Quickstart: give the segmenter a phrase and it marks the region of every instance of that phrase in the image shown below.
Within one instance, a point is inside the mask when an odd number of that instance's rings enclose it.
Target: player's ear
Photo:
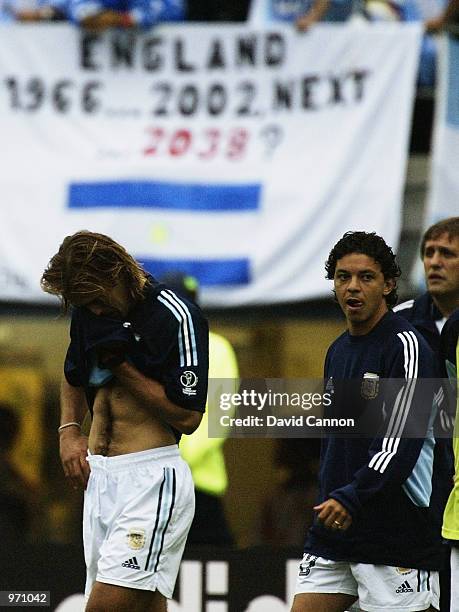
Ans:
[[[383,295],[387,296],[388,295],[395,289],[396,284],[395,279],[391,278],[389,278],[384,281]]]

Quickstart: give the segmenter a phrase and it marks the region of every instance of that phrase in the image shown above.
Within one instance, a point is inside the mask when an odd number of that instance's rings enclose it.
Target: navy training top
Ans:
[[[409,321],[423,336],[431,347],[435,354],[439,355],[440,347],[440,332],[436,322],[443,320],[443,316],[433,301],[429,292],[426,292],[414,299],[408,300],[394,307],[393,312]]]
[[[450,376],[453,380],[458,374],[454,371],[457,366],[456,360],[457,350],[457,346],[459,335],[459,307],[451,315],[443,328],[441,335],[441,348],[442,364],[446,369],[446,375]]]
[[[96,315],[84,307],[73,307],[70,331],[71,340],[67,353],[64,366],[65,377],[72,386],[84,387],[91,413],[97,388],[109,382],[113,377],[111,371],[98,367],[96,354],[97,348],[112,342],[124,345],[128,359],[142,374],[161,383],[169,400],[182,408],[205,412],[208,381],[208,323],[198,305],[178,296],[164,285],[150,277],[144,289],[144,298],[131,309],[124,321]],[[181,433],[172,428],[178,442]]]
[[[434,439],[433,434],[433,421],[435,417],[436,365],[431,349],[421,335],[408,322],[389,311],[367,335],[353,336],[346,331],[329,348],[325,362],[325,376],[327,390],[333,390],[331,412],[337,415],[374,413],[380,421],[374,437],[345,438],[331,435],[322,441],[319,481],[319,503],[333,497],[347,508],[354,520],[347,531],[326,530],[316,518],[307,536],[304,552],[330,559],[432,570],[438,569],[442,563],[440,529],[429,507],[432,479]],[[351,389],[359,388],[364,397],[357,398],[350,393],[345,381],[354,381]],[[378,395],[378,385],[375,380],[387,379],[387,389]],[[423,432],[417,437],[408,437],[407,432]],[[418,378],[430,379],[421,387]]]
[[[409,321],[422,335],[428,343],[438,360],[440,371],[440,375],[444,378],[443,387],[444,394],[439,403],[439,409],[434,425],[436,440],[434,455],[434,472],[436,476],[433,481],[432,501],[431,506],[435,512],[436,519],[441,527],[443,520],[443,513],[452,488],[454,472],[454,459],[452,441],[456,409],[456,398],[447,379],[447,374],[443,371],[444,361],[441,354],[440,329],[437,323],[445,319],[428,291],[419,296],[398,305],[392,310],[398,315]],[[445,565],[449,567],[449,550],[445,549]]]

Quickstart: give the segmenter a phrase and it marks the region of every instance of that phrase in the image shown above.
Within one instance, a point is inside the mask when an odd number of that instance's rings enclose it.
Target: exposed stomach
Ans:
[[[96,395],[93,408],[93,418],[89,438],[89,451],[93,454],[99,454],[107,456],[113,456],[156,448],[177,443],[175,437],[171,429],[165,422],[154,416],[127,391],[115,382],[99,389]]]

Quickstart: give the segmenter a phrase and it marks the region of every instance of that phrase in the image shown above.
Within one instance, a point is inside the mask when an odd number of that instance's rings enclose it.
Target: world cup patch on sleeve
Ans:
[[[193,388],[197,385],[198,379],[196,375],[193,371],[186,371],[181,374],[180,381],[182,385],[182,392],[187,395],[191,396],[192,395],[196,395],[196,389]]]

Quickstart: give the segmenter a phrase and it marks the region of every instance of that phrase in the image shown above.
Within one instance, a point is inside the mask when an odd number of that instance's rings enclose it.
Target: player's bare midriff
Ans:
[[[93,408],[93,418],[89,438],[89,451],[93,454],[108,456],[114,456],[141,451],[171,445],[176,443],[175,437],[168,425],[155,417],[144,407],[124,388],[115,382],[98,389]]]

